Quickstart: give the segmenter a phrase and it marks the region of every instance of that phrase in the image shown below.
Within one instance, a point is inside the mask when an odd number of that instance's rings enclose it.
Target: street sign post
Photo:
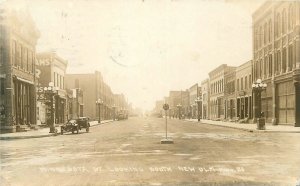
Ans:
[[[165,111],[165,116],[166,130],[166,134],[165,139],[163,139],[161,140],[161,144],[173,144],[174,143],[172,139],[169,138],[168,140],[167,131],[167,111],[169,110],[169,106],[166,102],[163,106],[163,108]]]

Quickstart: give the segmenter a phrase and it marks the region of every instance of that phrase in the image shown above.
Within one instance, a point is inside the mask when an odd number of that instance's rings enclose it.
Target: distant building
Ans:
[[[202,118],[205,119],[210,119],[210,106],[209,102],[210,98],[210,92],[209,79],[206,79],[201,82],[201,86],[202,92],[201,90],[202,100]]]
[[[74,88],[76,89],[67,89],[67,120],[74,119],[78,119],[76,118],[82,117],[84,116],[83,111],[84,102],[83,101],[84,94],[82,90],[78,88]]]
[[[66,74],[65,79],[65,83],[66,89],[81,89],[84,93],[83,100],[84,106],[83,111],[83,115],[92,119],[97,120],[98,117],[99,119],[99,109],[97,105],[96,107],[96,101],[99,99],[104,100],[103,92],[104,86],[103,78],[100,72],[96,71],[95,73],[85,74]],[[101,113],[101,118],[105,119],[104,118],[104,104],[102,104],[100,109]]]
[[[209,73],[210,93],[210,113],[211,119],[216,120],[221,120],[225,119],[225,115],[224,90],[225,74],[229,71],[234,69],[235,67],[228,66],[225,64],[223,64],[218,67]]]
[[[34,23],[29,13],[24,10],[18,12],[11,9],[8,4],[2,3],[0,10],[0,87],[0,126],[1,132],[14,132],[17,130],[21,130],[26,127],[26,125],[36,125],[36,111],[35,72],[35,58],[36,44],[39,37],[39,33],[36,28]]]
[[[227,72],[224,77],[225,84],[224,93],[225,112],[225,119],[228,121],[238,121],[236,108],[237,107],[236,102],[237,97],[236,96],[236,70],[234,69],[232,70]]]
[[[236,85],[235,89],[236,99],[236,116],[240,119],[244,119],[246,118],[251,119],[252,117],[252,70],[251,65],[252,61],[249,61],[241,65],[236,68]],[[230,101],[229,104],[230,106]]]
[[[198,85],[197,83],[195,84],[189,88],[189,113],[190,117],[195,119],[196,117],[197,119],[197,104],[195,102],[196,98],[197,100],[198,94]]]
[[[112,119],[115,112],[119,112],[121,111],[128,113],[128,107],[127,100],[125,100],[125,96],[123,94],[115,95],[112,92],[110,87],[104,81],[102,76],[100,72],[95,71],[95,73],[83,74],[67,74],[65,79],[67,89],[80,89],[83,93],[83,116],[85,116],[95,120],[98,120],[100,112],[101,120],[106,119]],[[100,106],[95,104],[97,100],[101,100],[103,102]]]

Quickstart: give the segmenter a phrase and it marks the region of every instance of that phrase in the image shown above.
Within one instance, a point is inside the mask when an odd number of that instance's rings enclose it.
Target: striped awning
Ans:
[[[15,76],[16,79],[23,82],[34,85],[34,82],[29,80],[28,80]]]

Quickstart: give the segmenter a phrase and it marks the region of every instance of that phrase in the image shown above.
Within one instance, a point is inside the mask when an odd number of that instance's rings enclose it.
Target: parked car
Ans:
[[[81,130],[81,128],[86,128],[86,132],[90,132],[89,131],[90,126],[89,119],[88,117],[80,117],[76,120],[79,126],[79,130]]]
[[[128,115],[123,113],[119,113],[117,116],[117,120],[123,120],[128,119]]]
[[[78,135],[79,131],[79,126],[77,122],[78,121],[71,119],[73,120],[70,120],[65,124],[61,126],[61,134],[63,134],[65,132],[70,132],[74,133],[76,131]]]

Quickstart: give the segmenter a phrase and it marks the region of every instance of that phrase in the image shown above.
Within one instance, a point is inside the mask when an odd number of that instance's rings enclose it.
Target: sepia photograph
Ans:
[[[300,186],[300,0],[0,0],[0,186]]]

